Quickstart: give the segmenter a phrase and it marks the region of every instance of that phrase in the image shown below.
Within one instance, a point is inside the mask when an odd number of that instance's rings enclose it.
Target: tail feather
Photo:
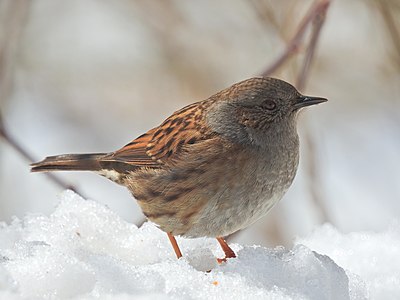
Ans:
[[[41,161],[36,163],[31,164],[31,172],[61,171],[74,171],[72,170],[81,171],[99,171],[103,169],[101,165],[101,158],[108,154],[104,153],[94,153],[92,154],[72,154],[52,156],[48,157]]]

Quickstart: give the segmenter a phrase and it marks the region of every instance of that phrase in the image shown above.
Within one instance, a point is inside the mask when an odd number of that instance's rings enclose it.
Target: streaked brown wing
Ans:
[[[158,127],[152,129],[147,132],[115,152],[109,155],[106,159],[117,161],[140,167],[151,167],[155,168],[170,164],[174,164],[175,160],[187,149],[187,145],[195,144],[196,142],[209,139],[215,135],[205,123],[204,116],[205,109],[214,102],[208,100],[190,105],[176,112],[168,118]]]

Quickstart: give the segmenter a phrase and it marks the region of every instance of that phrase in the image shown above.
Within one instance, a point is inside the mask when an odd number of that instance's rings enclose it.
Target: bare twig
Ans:
[[[20,36],[23,31],[28,15],[30,7],[30,2],[23,0],[14,0],[12,1],[5,1],[0,3],[0,8],[4,10],[3,14],[5,18],[1,19],[0,46],[0,103],[5,103],[12,89],[13,79],[13,68],[14,58]],[[10,135],[6,129],[3,119],[2,113],[0,110],[0,137],[25,159],[30,162],[34,161],[33,157],[29,154],[27,150]],[[76,188],[64,182],[53,174],[48,173],[47,176],[56,184],[64,189],[71,189],[81,195],[82,193],[78,192]]]
[[[298,75],[296,85],[298,89],[303,90],[306,84],[306,81],[309,76],[309,72],[311,68],[311,64],[313,60],[318,40],[319,40],[320,32],[325,20],[326,16],[326,10],[321,10],[318,14],[316,14],[313,21],[312,32],[310,42],[307,48],[306,54],[303,63],[302,67]],[[326,9],[329,7],[326,5]],[[329,2],[328,3],[329,6]]]
[[[31,162],[33,162],[33,159],[27,151],[12,138],[8,135],[4,126],[2,115],[1,111],[0,113],[0,137],[1,137],[17,152],[27,160]]]
[[[396,25],[391,8],[391,6],[393,6],[390,1],[384,0],[378,0],[380,1],[376,1],[376,3],[382,15],[385,24],[392,40],[393,45],[396,50],[397,54],[397,64],[400,65],[400,34],[399,29]]]
[[[264,1],[255,0],[251,0],[249,3],[254,9],[254,11],[262,23],[269,27],[272,25],[275,29],[279,29],[280,27],[279,23],[273,11],[272,5],[271,5]]]
[[[309,129],[306,126],[304,137],[307,156],[307,164],[305,164],[306,168],[309,188],[311,199],[314,203],[315,207],[318,208],[321,217],[324,222],[329,222],[331,221],[328,213],[323,201],[322,202],[323,196],[321,195],[320,182],[320,177],[318,173],[317,154],[316,145]],[[324,23],[326,16],[326,12],[329,5],[329,0],[326,5],[326,9],[321,11],[317,14],[312,22],[312,34],[306,52],[301,69],[300,70],[296,82],[296,87],[300,90],[304,90],[310,73],[311,67],[320,34],[321,29]]]
[[[322,0],[320,1],[316,1],[311,7],[308,12],[302,20],[296,32],[293,37],[288,43],[284,52],[268,67],[262,73],[263,76],[268,76],[275,72],[286,62],[294,55],[297,53],[302,43],[307,28],[310,23],[314,21],[316,17],[320,16],[321,14],[325,14],[330,4],[330,0]]]
[[[10,136],[5,128],[2,118],[2,115],[0,110],[0,137],[4,139],[10,146],[26,160],[32,163],[33,162],[35,161],[31,154],[12,137]],[[69,189],[80,195],[84,198],[86,199],[86,198],[82,192],[72,185],[65,182],[58,177],[52,173],[45,173],[45,174],[50,180],[63,189]]]
[[[331,219],[325,204],[322,200],[323,196],[321,192],[321,185],[317,160],[317,148],[315,144],[309,129],[306,126],[305,131],[303,138],[305,142],[305,145],[307,156],[305,167],[308,174],[307,178],[308,180],[308,186],[312,202],[319,212],[320,218],[323,222],[327,222],[332,223]]]
[[[0,14],[3,16],[0,19],[0,104],[4,103],[4,100],[8,97],[12,87],[13,60],[19,39],[26,22],[30,5],[30,1],[18,0],[12,1],[4,1],[0,2]]]

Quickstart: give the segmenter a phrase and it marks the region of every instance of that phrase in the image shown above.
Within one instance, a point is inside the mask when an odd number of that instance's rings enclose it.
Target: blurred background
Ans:
[[[55,1],[51,0],[1,0],[0,5],[0,111],[6,133],[36,160],[55,154],[113,151],[159,123],[166,117],[186,104],[203,99],[236,82],[262,73],[283,53],[313,2],[309,1],[238,0],[204,1],[86,0]],[[400,216],[400,0],[336,0],[331,3],[320,33],[307,82],[301,92],[329,98],[329,102],[304,112],[300,115],[301,163],[295,182],[286,196],[267,216],[249,228],[233,236],[231,240],[247,244],[290,245],[294,238],[306,234],[320,224],[328,222],[345,232],[365,230],[380,231]],[[57,195],[64,189],[42,174],[29,174],[29,162],[4,139],[0,139],[0,221],[11,222],[14,216],[21,218],[28,213],[51,213],[57,203]],[[105,204],[127,221],[140,224],[144,217],[126,189],[91,173],[56,173],[63,181],[79,190],[86,197]],[[310,34],[309,28],[295,54],[274,72],[273,76],[295,83],[301,68]]]

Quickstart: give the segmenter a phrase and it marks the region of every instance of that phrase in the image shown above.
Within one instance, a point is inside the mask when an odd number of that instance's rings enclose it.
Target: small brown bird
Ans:
[[[248,226],[266,214],[282,197],[292,183],[297,169],[299,157],[299,143],[296,127],[297,113],[301,108],[327,101],[326,98],[303,96],[291,85],[281,80],[267,77],[257,77],[240,82],[212,96],[206,100],[194,103],[179,110],[166,119],[161,125],[150,130],[115,152],[90,154],[73,154],[52,156],[32,165],[32,172],[68,170],[92,171],[128,188],[136,199],[145,215],[167,233],[178,258],[182,256],[174,236],[179,235],[190,237],[216,237],[226,255],[221,261],[236,256],[223,237]]]

